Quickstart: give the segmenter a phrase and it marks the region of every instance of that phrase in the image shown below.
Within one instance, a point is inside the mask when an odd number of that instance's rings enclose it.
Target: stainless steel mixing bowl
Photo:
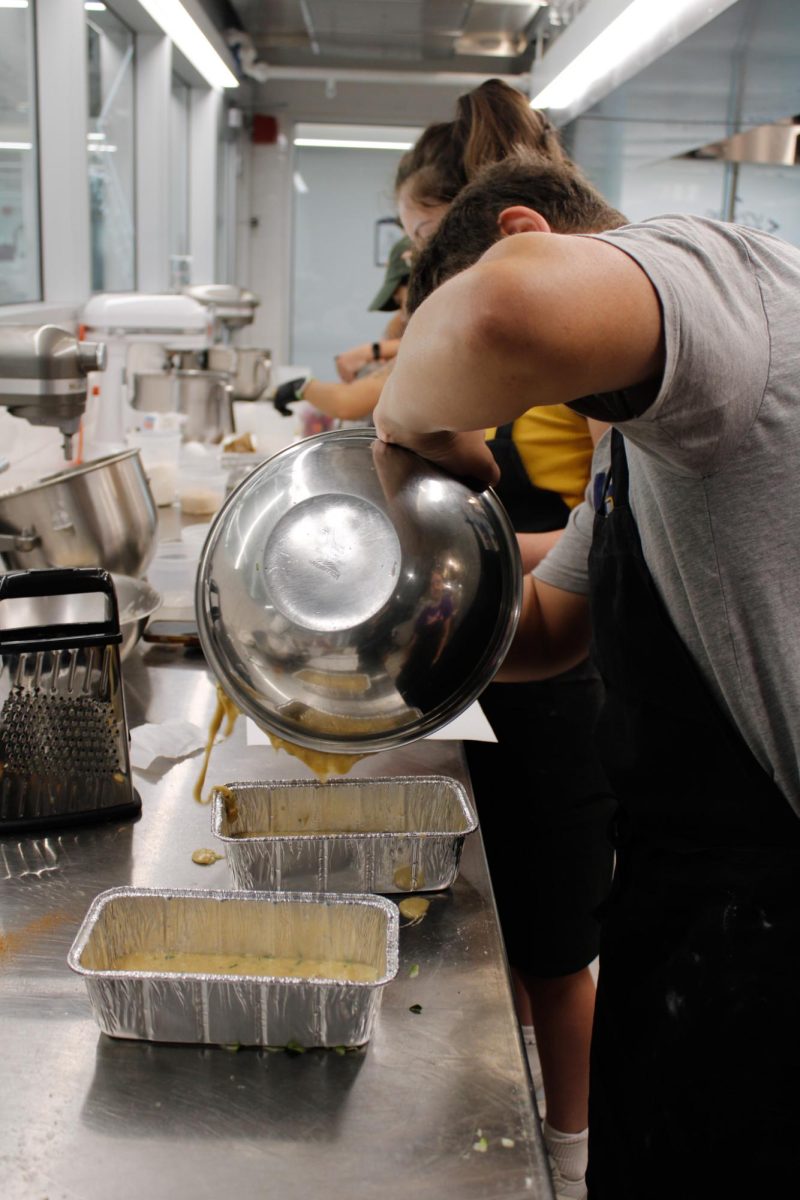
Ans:
[[[0,550],[10,570],[49,567],[100,566],[112,572],[133,576],[143,575],[156,549],[157,511],[137,449],[130,449],[49,475],[33,483],[0,493]]]
[[[162,597],[147,581],[119,575],[112,575],[117,597],[121,630],[123,638],[120,648],[120,656],[123,661],[140,639],[150,617],[161,606]]]
[[[91,595],[79,594],[29,596],[8,600],[0,608],[0,628],[59,626],[101,619],[104,612],[104,602],[97,607],[97,601],[104,601],[101,593]],[[148,619],[161,603],[161,595],[145,581],[120,575],[112,575],[117,598],[121,633],[120,656],[124,660],[141,637]]]
[[[184,442],[193,441],[215,444],[234,431],[232,400],[233,392],[229,374],[222,372],[189,369],[164,372],[141,372],[134,376],[133,408],[146,412],[173,412],[183,414],[182,436]]]
[[[493,492],[478,494],[409,451],[377,442],[368,429],[343,429],[312,437],[287,448],[255,470],[228,498],[209,530],[198,572],[196,602],[200,641],[212,669],[231,698],[266,731],[310,749],[346,753],[375,751],[403,745],[446,724],[476,698],[502,662],[516,627],[521,591],[521,566],[513,528]]]

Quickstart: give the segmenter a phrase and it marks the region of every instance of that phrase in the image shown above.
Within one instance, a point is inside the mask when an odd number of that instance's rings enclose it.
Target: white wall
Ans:
[[[242,331],[236,339],[239,344],[262,347],[271,350],[274,362],[279,365],[289,362],[290,277],[291,273],[291,183],[292,153],[289,140],[284,135],[278,144],[255,146],[246,141],[242,148],[242,170],[238,192],[236,283],[255,292],[261,299],[254,323]]]
[[[385,270],[374,262],[375,220],[394,214],[393,179],[402,151],[372,151],[354,149],[296,148],[294,166],[297,179],[294,195],[294,243],[291,354],[295,363],[309,366],[316,377],[335,380],[334,355],[355,344],[380,338],[390,315],[367,310],[383,281]]]

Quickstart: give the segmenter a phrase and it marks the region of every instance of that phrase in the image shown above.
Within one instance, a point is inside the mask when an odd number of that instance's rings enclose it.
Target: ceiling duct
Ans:
[[[740,163],[791,166],[800,164],[800,115],[770,124],[763,125],[697,149],[684,156],[688,158],[717,160]]]
[[[470,7],[462,31],[454,40],[453,47],[457,55],[515,58],[525,53],[529,43],[529,30],[539,11],[547,5],[541,0],[511,0],[476,0]]]
[[[550,10],[545,0],[230,0],[239,25],[251,38],[258,60],[277,66],[309,66],[445,72],[478,74],[495,70],[509,75],[527,71],[533,54],[533,29]]]

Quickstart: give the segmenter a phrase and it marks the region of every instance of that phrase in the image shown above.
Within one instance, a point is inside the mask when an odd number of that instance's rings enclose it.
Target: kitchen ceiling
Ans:
[[[542,0],[229,0],[244,30],[249,33],[261,59],[272,65],[342,66],[443,71],[494,71],[516,74],[527,69],[531,54],[529,31],[543,5]]]
[[[295,119],[315,121],[372,121],[383,124],[422,124],[451,117],[455,97],[493,75],[516,78],[524,91],[535,50],[554,39],[590,0],[451,0],[215,0],[203,0],[210,10],[223,4],[253,44],[239,49],[241,63],[248,62],[247,80],[238,98],[242,106],[275,112],[288,111]],[[380,71],[382,87],[364,79]]]
[[[248,76],[235,101],[243,107],[303,121],[419,125],[452,117],[455,97],[493,74],[517,79],[524,91],[537,43],[550,47],[559,35],[594,0],[554,0],[549,4],[526,0],[202,0],[218,13],[224,7],[250,39],[249,57],[261,70],[261,80]],[[739,0],[582,114],[568,130],[577,158],[597,177],[609,161],[634,165],[682,154],[745,129],[800,113],[800,23],[797,19],[797,0]]]

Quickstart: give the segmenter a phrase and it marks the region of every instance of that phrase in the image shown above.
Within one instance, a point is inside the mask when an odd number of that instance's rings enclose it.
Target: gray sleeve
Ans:
[[[606,472],[610,464],[610,430],[600,439],[595,449],[590,477],[586,489],[584,501],[572,510],[566,527],[560,539],[532,572],[535,578],[562,590],[583,595],[588,594],[588,555],[591,544],[594,518],[593,502],[594,482],[597,476]]]
[[[562,590],[583,595],[588,594],[588,554],[591,541],[593,514],[590,503],[586,499],[572,511],[567,525],[560,539],[533,571],[533,577]]]
[[[643,268],[658,294],[663,316],[666,358],[660,393],[644,413],[622,424],[626,437],[679,474],[698,477],[712,474],[730,461],[751,427],[761,404],[769,373],[770,339],[759,283],[739,229],[696,217],[662,217],[597,236],[626,252]]]

